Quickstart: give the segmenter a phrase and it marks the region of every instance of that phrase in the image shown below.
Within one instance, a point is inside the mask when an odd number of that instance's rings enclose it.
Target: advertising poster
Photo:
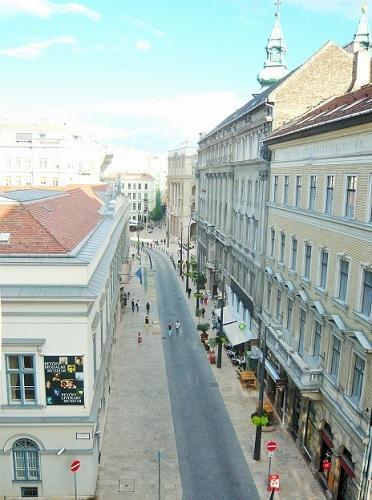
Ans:
[[[46,389],[46,402],[48,406],[59,405],[84,405],[84,356],[44,356],[45,387]]]

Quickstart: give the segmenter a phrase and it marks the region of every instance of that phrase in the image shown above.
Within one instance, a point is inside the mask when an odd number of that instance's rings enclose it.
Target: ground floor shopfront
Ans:
[[[274,354],[268,349],[265,374],[265,390],[283,424],[296,442],[309,466],[322,487],[327,498],[334,500],[358,500],[361,481],[365,448],[360,437],[353,430],[332,405],[325,398],[320,392],[311,392],[301,391],[279,363]]]

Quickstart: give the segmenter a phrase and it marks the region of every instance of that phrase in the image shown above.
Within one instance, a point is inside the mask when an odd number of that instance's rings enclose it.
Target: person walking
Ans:
[[[192,290],[190,287],[187,289],[188,298],[190,298]]]
[[[131,301],[132,312],[136,311],[135,310],[135,302],[133,298]]]
[[[148,330],[149,322],[149,318],[146,314],[145,319],[145,326],[146,330]]]
[[[168,336],[171,337],[172,333],[172,324],[169,324],[168,327]]]
[[[146,304],[146,309],[148,316],[150,312],[150,304],[148,301]]]
[[[201,315],[204,320],[206,310],[205,310],[204,306],[201,310]]]
[[[204,297],[204,305],[207,306],[208,302],[208,296],[207,292],[205,292]]]
[[[177,334],[179,334],[180,330],[180,322],[177,320],[175,323],[175,329]]]
[[[136,307],[136,311],[139,312],[139,299],[137,299],[135,306]]]
[[[142,337],[140,332],[138,332],[137,343],[140,344],[142,343]]]

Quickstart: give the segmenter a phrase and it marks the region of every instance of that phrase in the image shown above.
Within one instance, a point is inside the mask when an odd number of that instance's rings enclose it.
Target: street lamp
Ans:
[[[222,297],[220,310],[221,310],[220,318],[219,333],[217,337],[218,339],[218,344],[217,361],[216,366],[217,368],[221,368],[222,356],[222,347],[223,325],[224,308],[225,294],[225,276],[223,276],[222,287]]]
[[[183,225],[181,222],[181,232],[180,249],[180,261],[179,274],[181,278],[182,276],[182,267],[183,261],[182,257],[183,243]]]
[[[262,348],[262,359],[259,380],[259,387],[260,385],[259,393],[258,417],[262,417],[263,411],[264,389],[264,376],[265,372],[266,350],[266,326],[264,332]],[[256,426],[255,444],[254,451],[253,459],[257,461],[261,460],[260,459],[261,449],[262,425],[261,424]]]
[[[188,292],[189,286],[189,259],[190,241],[190,228],[192,219],[192,215],[191,213],[188,226],[187,241],[187,259],[186,263],[187,269],[186,279],[186,283],[185,287],[187,293]]]

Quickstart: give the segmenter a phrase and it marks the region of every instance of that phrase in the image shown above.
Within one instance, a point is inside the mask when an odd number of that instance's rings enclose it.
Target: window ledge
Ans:
[[[348,311],[349,307],[347,303],[340,299],[335,297],[332,297],[332,299],[337,305],[341,307],[346,311]]]
[[[29,486],[31,482],[33,486],[34,485],[39,483],[40,485],[42,484],[42,480],[40,479],[22,479],[18,480],[12,480],[12,483],[15,484],[21,484],[25,487]]]
[[[327,293],[326,289],[321,288],[320,286],[317,286],[316,285],[315,290],[323,295],[323,296],[328,297],[328,291]]]
[[[370,318],[369,318],[361,312],[353,311],[354,315],[360,320],[364,322],[370,326],[372,322],[372,317]]]
[[[344,397],[345,399],[355,411],[359,414],[363,413],[362,412],[361,408],[359,407],[361,399],[359,400],[357,400],[350,395],[345,395]]]
[[[37,404],[24,405],[18,404],[6,404],[0,406],[1,409],[29,409],[38,410],[46,408],[46,406]]]

